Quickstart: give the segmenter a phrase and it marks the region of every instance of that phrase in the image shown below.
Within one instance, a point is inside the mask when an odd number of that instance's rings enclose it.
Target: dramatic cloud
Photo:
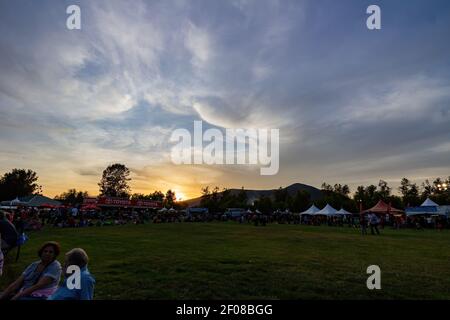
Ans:
[[[194,197],[205,184],[233,187],[265,188],[297,182],[319,185],[324,181],[355,184],[376,182],[380,177],[395,183],[403,176],[418,179],[449,174],[450,98],[450,4],[446,1],[378,1],[382,11],[382,30],[369,31],[365,25],[367,2],[351,1],[232,0],[228,1],[75,1],[82,9],[82,30],[66,29],[66,4],[60,1],[16,1],[0,3],[0,168],[2,172],[18,166],[37,170],[45,192],[53,195],[71,187],[84,188],[95,194],[101,171],[111,162],[123,162],[133,169],[134,191],[146,192],[154,189],[176,187],[178,191]],[[254,166],[175,166],[171,164],[169,137],[175,128],[185,128],[192,131],[194,120],[204,120],[204,127],[235,128],[280,128],[280,171],[278,175],[262,177]]]

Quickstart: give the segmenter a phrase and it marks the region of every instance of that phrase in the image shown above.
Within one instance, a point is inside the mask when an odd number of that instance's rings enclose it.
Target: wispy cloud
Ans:
[[[95,192],[98,172],[109,163],[120,161],[132,167],[137,190],[176,185],[192,191],[204,183],[228,186],[271,187],[297,181],[318,184],[327,179],[344,182],[366,181],[370,177],[397,178],[402,175],[420,176],[447,174],[449,151],[447,147],[450,130],[450,63],[448,59],[450,27],[450,5],[445,1],[435,0],[426,5],[417,0],[408,4],[380,1],[383,12],[383,30],[372,33],[365,28],[365,7],[359,0],[342,3],[331,1],[173,1],[79,1],[82,11],[82,30],[70,31],[65,28],[65,3],[57,1],[43,1],[38,4],[22,1],[0,3],[0,149],[0,170],[5,171],[17,166],[34,168],[40,173],[46,192],[55,194],[65,188],[82,185]],[[203,120],[207,126],[253,128],[280,128],[281,164],[279,176],[260,177],[257,170],[245,166],[173,167],[169,160],[171,131],[176,128],[191,128],[193,120]]]

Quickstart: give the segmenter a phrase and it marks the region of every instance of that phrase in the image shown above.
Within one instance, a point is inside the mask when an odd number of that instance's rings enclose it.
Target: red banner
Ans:
[[[83,203],[83,205],[94,204],[98,203],[97,202],[97,198],[84,198]]]
[[[148,200],[131,200],[124,198],[102,197],[97,198],[85,198],[83,204],[86,205],[90,204],[94,204],[100,207],[104,206],[119,207],[124,207],[145,208],[162,208],[162,203],[158,201]]]

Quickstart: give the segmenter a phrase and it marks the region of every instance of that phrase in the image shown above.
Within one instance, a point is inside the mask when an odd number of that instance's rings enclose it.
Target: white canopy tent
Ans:
[[[435,202],[428,198],[421,204],[421,207],[427,206],[434,207],[438,207],[439,205],[435,203]]]
[[[337,212],[338,211],[328,204],[323,208],[323,209],[315,213],[314,215],[320,215],[331,216],[336,214]]]
[[[14,200],[12,200],[10,205],[13,206],[15,206],[21,203],[21,202],[18,198],[17,196]]]
[[[321,210],[318,208],[313,204],[310,208],[305,211],[300,213],[300,215],[312,215]]]
[[[336,215],[351,215],[353,214],[347,211],[343,208],[340,209],[340,210],[336,212]]]
[[[410,207],[405,209],[405,211],[408,216],[421,215],[443,215],[447,214],[440,208],[443,206],[440,206],[430,199],[428,198],[418,207]]]

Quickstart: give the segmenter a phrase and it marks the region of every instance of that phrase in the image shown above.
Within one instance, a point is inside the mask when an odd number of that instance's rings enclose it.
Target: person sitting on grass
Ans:
[[[84,250],[80,248],[75,248],[66,253],[65,260],[64,270],[66,274],[65,279],[62,286],[59,287],[54,294],[49,297],[48,300],[92,300],[94,292],[95,280],[90,273],[87,267],[88,261],[88,256]],[[71,274],[67,274],[67,268],[72,265],[77,265],[80,269],[80,289],[75,288],[71,289],[68,286],[67,281]]]
[[[61,265],[56,259],[60,252],[60,245],[56,242],[46,242],[38,251],[39,260],[29,265],[18,279],[8,286],[4,292],[0,296],[0,300],[6,299],[17,300],[44,300],[54,293],[60,280],[61,272]]]

